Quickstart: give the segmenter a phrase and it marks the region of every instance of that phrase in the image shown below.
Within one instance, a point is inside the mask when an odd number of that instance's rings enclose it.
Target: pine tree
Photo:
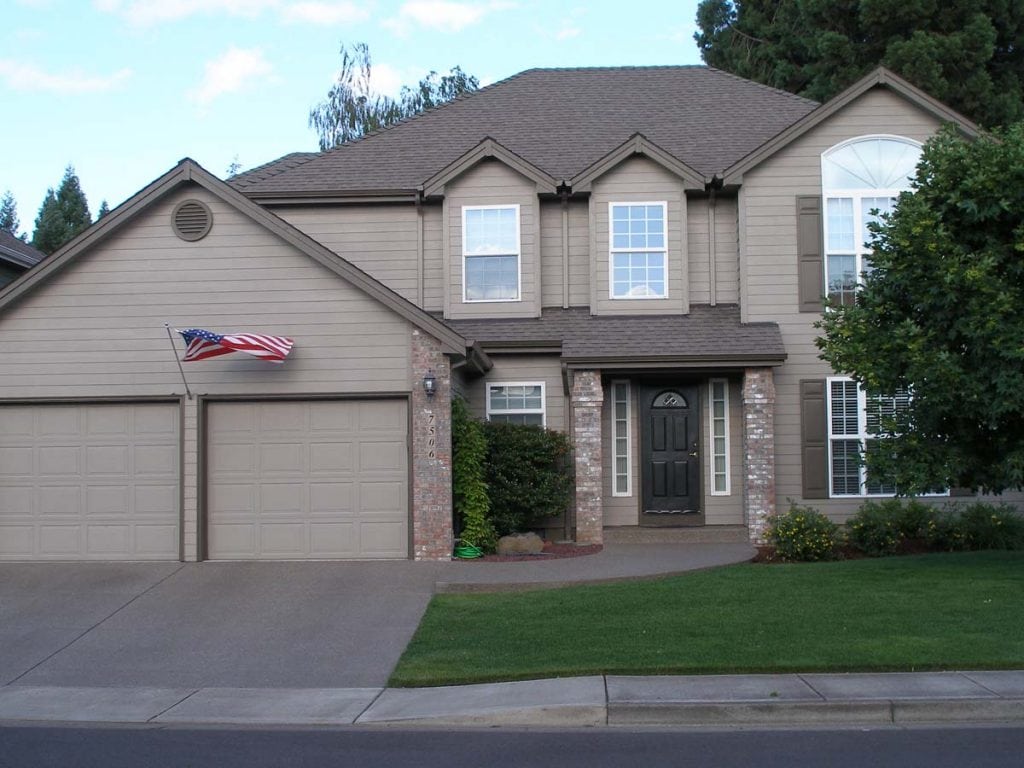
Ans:
[[[4,230],[17,237],[20,223],[18,218],[16,202],[11,191],[7,190],[0,202],[0,230]]]
[[[110,212],[109,206],[106,200],[104,198],[101,202],[99,209],[97,213],[97,222]]]
[[[79,180],[72,165],[68,165],[61,183],[56,193],[50,188],[39,211],[35,224],[32,245],[49,256],[91,225],[92,221],[86,197],[81,188]]]

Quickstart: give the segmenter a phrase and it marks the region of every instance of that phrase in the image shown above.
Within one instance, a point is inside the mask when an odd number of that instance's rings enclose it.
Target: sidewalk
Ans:
[[[743,675],[652,677],[600,676],[419,689],[342,688],[328,689],[223,688],[78,688],[11,686],[0,687],[0,721],[42,721],[147,724],[229,724],[315,726],[382,726],[395,725],[592,727],[597,726],[654,726],[890,725],[953,722],[1024,722],[1024,671],[922,673]]]

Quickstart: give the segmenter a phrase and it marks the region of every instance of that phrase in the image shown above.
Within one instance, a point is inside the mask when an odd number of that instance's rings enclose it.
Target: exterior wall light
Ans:
[[[437,381],[436,377],[432,371],[428,370],[427,374],[423,377],[423,387],[428,398],[432,398],[435,395],[437,386]]]

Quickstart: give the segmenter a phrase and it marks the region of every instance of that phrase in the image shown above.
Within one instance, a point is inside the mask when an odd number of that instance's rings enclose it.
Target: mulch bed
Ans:
[[[469,562],[524,562],[577,557],[595,554],[603,549],[603,545],[577,545],[573,543],[560,543],[546,542],[542,553],[535,555],[524,554],[520,555],[505,555],[491,554]]]

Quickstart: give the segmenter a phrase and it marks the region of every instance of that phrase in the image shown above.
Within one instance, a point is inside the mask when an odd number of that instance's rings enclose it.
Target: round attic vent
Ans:
[[[172,224],[175,234],[181,239],[187,241],[198,241],[208,234],[212,226],[212,213],[206,204],[197,200],[185,200],[176,206],[172,215]]]

